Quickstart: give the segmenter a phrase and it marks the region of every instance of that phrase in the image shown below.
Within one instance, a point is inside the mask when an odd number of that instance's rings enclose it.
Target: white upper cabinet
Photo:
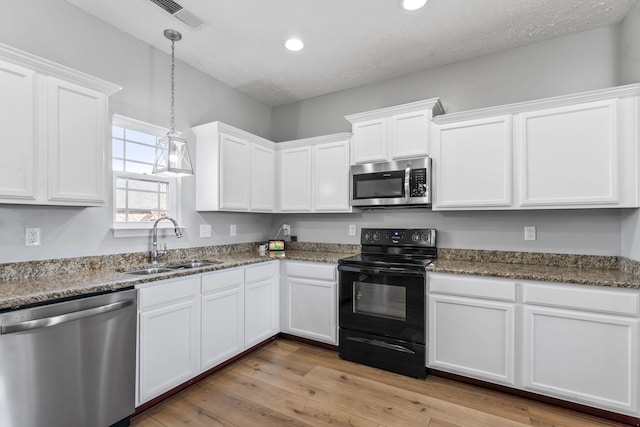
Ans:
[[[251,146],[248,140],[225,134],[220,134],[220,208],[226,210],[247,210],[250,208],[251,186],[251,171],[248,160],[251,158]]]
[[[253,143],[252,148],[251,157],[251,211],[259,211],[272,212],[275,207],[275,151],[271,148]]]
[[[311,190],[312,192],[311,179],[311,153],[312,151],[310,146],[302,146],[283,149],[278,151],[280,159],[280,211],[310,211],[312,207]]]
[[[275,166],[274,143],[270,141],[220,122],[213,122],[192,128],[196,138],[196,168],[195,172],[196,190],[196,210],[201,211],[243,211],[272,212],[274,208],[275,192],[274,182]]]
[[[277,154],[279,158],[279,189],[280,211],[285,212],[351,212],[349,201],[349,140],[350,134],[345,133],[285,142],[277,144]]]
[[[640,207],[639,186],[636,176],[640,161],[638,146],[638,104],[640,85],[636,84],[566,96],[446,115],[435,118],[433,128],[434,210],[464,209],[555,209],[617,207]]]
[[[511,116],[500,116],[483,119],[464,121],[440,126],[434,134],[432,155],[436,159],[433,163],[435,182],[439,185],[434,185],[434,209],[463,207],[486,208],[510,207],[512,203],[512,161]]]
[[[348,121],[352,123],[353,136],[352,140],[351,163],[355,164],[386,161],[414,157],[426,156],[430,154],[429,134],[430,135],[431,118],[444,112],[438,98],[426,100],[345,116]]]
[[[606,100],[522,113],[518,116],[522,188],[521,206],[539,206],[597,204],[616,204],[620,203],[619,182],[619,166],[621,154],[618,135],[618,99]]]
[[[108,96],[120,90],[118,86],[4,45],[0,45],[0,90],[3,95],[0,99],[0,124],[8,135],[0,145],[0,203],[51,205],[94,206],[103,204],[105,199],[106,143],[109,133]]]
[[[35,200],[35,174],[34,107],[35,71],[6,62],[0,61],[0,107],[0,128],[5,132],[5,137],[0,142],[0,197],[21,200]]]

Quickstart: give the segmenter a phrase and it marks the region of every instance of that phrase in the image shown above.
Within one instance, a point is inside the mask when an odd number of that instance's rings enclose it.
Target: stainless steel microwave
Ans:
[[[350,169],[350,187],[351,205],[355,207],[375,208],[413,206],[431,206],[431,159],[426,157],[394,161],[353,165]]]

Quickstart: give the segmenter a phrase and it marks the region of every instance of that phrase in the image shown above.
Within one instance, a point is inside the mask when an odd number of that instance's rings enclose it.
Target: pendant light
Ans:
[[[194,174],[186,140],[175,133],[175,64],[174,43],[182,38],[181,34],[177,30],[167,29],[164,32],[164,36],[171,41],[171,102],[170,129],[166,136],[159,139],[156,148],[156,153],[153,168],[153,173],[155,174],[179,176],[190,175]]]

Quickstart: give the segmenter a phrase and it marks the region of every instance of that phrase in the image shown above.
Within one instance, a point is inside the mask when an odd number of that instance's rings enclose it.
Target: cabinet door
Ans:
[[[268,262],[245,268],[245,349],[254,345],[266,339],[279,333],[280,326],[279,281],[279,262]]]
[[[35,196],[34,184],[35,180],[34,116],[34,72],[30,70],[6,62],[0,61],[0,123],[4,136],[0,142],[0,198],[33,200]]]
[[[349,196],[349,141],[340,141],[338,142],[329,143],[318,145],[313,147],[313,178],[314,210],[319,211],[350,211]]]
[[[139,403],[143,403],[188,380],[199,373],[200,365],[199,359],[200,347],[200,324],[199,279],[189,278],[154,286],[140,290],[139,337],[139,359],[138,364],[139,386]]]
[[[220,205],[221,209],[232,210],[247,210],[250,208],[251,186],[251,152],[250,143],[243,139],[233,136],[225,134],[220,134]]]
[[[429,127],[431,116],[431,111],[418,111],[414,112],[393,115],[389,120],[389,128],[391,155],[391,159],[399,159],[412,157],[425,156],[429,155]]]
[[[524,312],[525,317],[523,378],[525,388],[537,392],[611,410],[635,413],[638,408],[638,319],[616,316],[525,305]]]
[[[372,162],[387,161],[388,129],[388,118],[382,118],[355,123],[352,125],[353,134],[352,143],[353,155],[352,162],[355,164]]]
[[[243,268],[202,275],[202,317],[201,370],[206,370],[215,366],[244,351],[244,275]]]
[[[434,171],[436,178],[434,185],[434,209],[487,208],[502,208],[512,206],[512,149],[511,116],[499,117],[435,126],[433,154],[434,158]]]
[[[520,141],[522,177],[522,206],[616,205],[619,201],[619,171],[618,114],[617,100],[606,100],[519,114]]]
[[[286,316],[288,323],[285,328],[292,334],[311,339],[337,345],[337,283],[293,277],[288,277],[287,281],[288,303]]]
[[[54,78],[48,78],[47,124],[48,164],[48,199],[52,202],[61,201],[84,205],[101,204],[104,200],[105,152],[105,142],[107,134],[107,98],[105,94]]]
[[[275,154],[273,149],[256,144],[252,144],[251,163],[251,211],[261,211],[270,212],[274,210],[275,184]]]
[[[311,147],[307,147],[291,148],[280,151],[281,161],[280,199],[282,211],[310,211],[312,201],[311,197],[312,183],[311,178],[312,174],[311,167]]]
[[[445,295],[429,294],[429,367],[507,385],[514,385],[515,342],[514,337],[514,316],[515,304],[510,303]]]

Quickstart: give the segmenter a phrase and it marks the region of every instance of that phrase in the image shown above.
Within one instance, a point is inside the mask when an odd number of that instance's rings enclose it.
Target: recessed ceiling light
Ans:
[[[293,51],[299,51],[303,49],[304,47],[304,43],[300,40],[296,38],[293,38],[289,39],[285,42],[285,46],[288,50]]]
[[[427,2],[427,0],[402,0],[402,6],[405,10],[412,11],[417,10],[423,7]]]

